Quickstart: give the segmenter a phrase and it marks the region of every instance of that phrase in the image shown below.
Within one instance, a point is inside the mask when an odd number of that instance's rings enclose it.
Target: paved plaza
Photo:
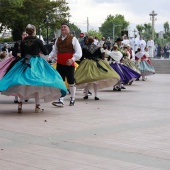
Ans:
[[[148,77],[147,81],[136,81],[130,86],[126,86],[126,90],[122,90],[122,92],[113,92],[111,88],[100,90],[99,95],[100,101],[95,101],[93,95],[87,100],[83,100],[83,93],[81,89],[76,92],[77,98],[75,107],[68,106],[69,102],[69,94],[65,100],[65,108],[57,108],[48,103],[42,103],[43,108],[45,109],[45,113],[34,113],[34,101],[32,100],[23,105],[24,113],[20,115],[17,114],[17,105],[13,103],[13,97],[8,97],[0,95],[0,170],[170,170],[170,74],[156,74],[156,75]]]

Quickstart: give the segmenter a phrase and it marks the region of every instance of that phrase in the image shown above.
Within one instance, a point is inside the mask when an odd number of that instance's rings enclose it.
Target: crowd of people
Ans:
[[[135,81],[140,80],[140,76],[144,82],[147,76],[155,74],[154,66],[153,68],[150,58],[152,54],[150,48],[152,42],[146,44],[142,38],[138,41],[134,38],[132,45],[125,35],[124,39],[119,38],[112,44],[109,37],[106,41],[104,37],[99,41],[98,41],[97,37],[87,36],[80,44],[77,38],[70,34],[70,27],[66,22],[61,25],[61,36],[56,39],[51,52],[50,51],[49,55],[42,41],[36,37],[36,29],[34,25],[28,24],[25,30],[22,34],[22,40],[15,43],[13,50],[9,51],[5,50],[0,53],[0,87],[1,95],[13,96],[15,97],[14,102],[18,104],[18,113],[23,113],[23,106],[24,101],[29,101],[29,99],[34,98],[35,100],[35,113],[45,111],[40,106],[40,99],[44,99],[45,102],[52,102],[52,106],[60,107],[64,107],[64,99],[67,94],[70,94],[69,106],[74,106],[76,98],[76,88],[83,89],[84,93],[83,101],[89,99],[89,95],[92,88],[94,91],[94,100],[99,100],[99,89],[110,87],[113,87],[113,91],[121,91],[122,89],[126,89],[125,85],[131,85]]]

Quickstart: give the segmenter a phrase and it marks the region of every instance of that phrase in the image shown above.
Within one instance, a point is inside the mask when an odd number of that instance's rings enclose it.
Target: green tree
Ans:
[[[166,43],[165,39],[161,38],[156,38],[155,40],[155,44],[161,44],[159,45],[163,48],[164,47]]]
[[[152,27],[150,23],[145,23],[144,26],[145,30],[143,34],[143,37],[148,40],[148,38],[149,40],[152,34]]]
[[[88,32],[88,36],[98,37],[96,38],[101,39],[103,37],[102,33],[92,29],[93,30],[89,30]]]
[[[165,33],[169,32],[169,22],[167,22],[169,21],[165,22],[163,26],[164,26],[164,29]]]
[[[125,30],[129,26],[129,22],[125,20],[124,16],[119,14],[115,15],[116,16],[111,15],[107,16],[106,20],[102,24],[100,28],[100,30],[103,36],[106,37],[113,37],[113,27],[115,28],[114,33],[114,38],[119,37],[121,37],[121,31]]]
[[[150,38],[152,34],[152,27],[150,23],[146,23],[142,25],[142,24],[136,26],[136,27],[138,31],[140,36],[144,36],[142,37],[147,40],[150,39]]]
[[[144,27],[141,23],[140,25],[137,25],[136,27],[139,33],[139,35],[143,35],[142,34],[145,28]]]
[[[72,33],[75,37],[79,37],[79,36],[81,32],[81,30],[73,23],[69,23],[70,29],[71,35]]]
[[[56,1],[46,0],[0,0],[0,16],[1,30],[5,28],[12,29],[13,33],[13,36],[14,40],[18,40],[22,32],[25,28],[28,23],[35,25],[38,29],[41,27],[45,27],[49,26],[51,30],[52,29],[60,28],[59,27],[61,23],[62,22],[66,20],[66,19],[69,15],[69,7],[68,7],[66,2],[64,1],[60,1],[54,0]],[[48,19],[47,21],[47,17],[48,15]]]

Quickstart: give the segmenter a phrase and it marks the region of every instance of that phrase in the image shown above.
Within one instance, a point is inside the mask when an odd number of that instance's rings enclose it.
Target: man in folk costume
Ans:
[[[140,36],[139,45],[139,47],[143,53],[145,50],[146,44],[145,40],[143,40],[142,36]]]
[[[154,42],[150,37],[150,40],[148,40],[147,45],[149,52],[149,57],[153,58],[154,56]]]
[[[67,23],[63,23],[61,26],[61,35],[60,37],[56,39],[53,49],[49,55],[49,58],[55,57],[57,61],[57,70],[63,79],[64,82],[66,77],[67,79],[71,95],[70,100],[70,106],[73,106],[75,102],[75,95],[76,89],[74,77],[75,65],[75,61],[80,59],[82,55],[82,50],[80,45],[77,39],[71,35],[70,34],[70,29],[68,24]],[[57,101],[52,103],[52,105],[57,106],[64,106],[64,98],[62,97]]]
[[[118,47],[118,51],[122,52],[122,41],[124,41],[120,38],[117,38],[114,45],[117,45]]]

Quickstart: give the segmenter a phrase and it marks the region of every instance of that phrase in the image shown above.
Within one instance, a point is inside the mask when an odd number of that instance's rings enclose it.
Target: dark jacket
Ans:
[[[42,54],[47,55],[48,53],[41,40],[34,36],[30,36],[26,37],[23,41],[22,39],[20,46],[21,52],[21,57],[23,58],[28,54],[32,56],[39,56],[40,53],[44,53]]]

